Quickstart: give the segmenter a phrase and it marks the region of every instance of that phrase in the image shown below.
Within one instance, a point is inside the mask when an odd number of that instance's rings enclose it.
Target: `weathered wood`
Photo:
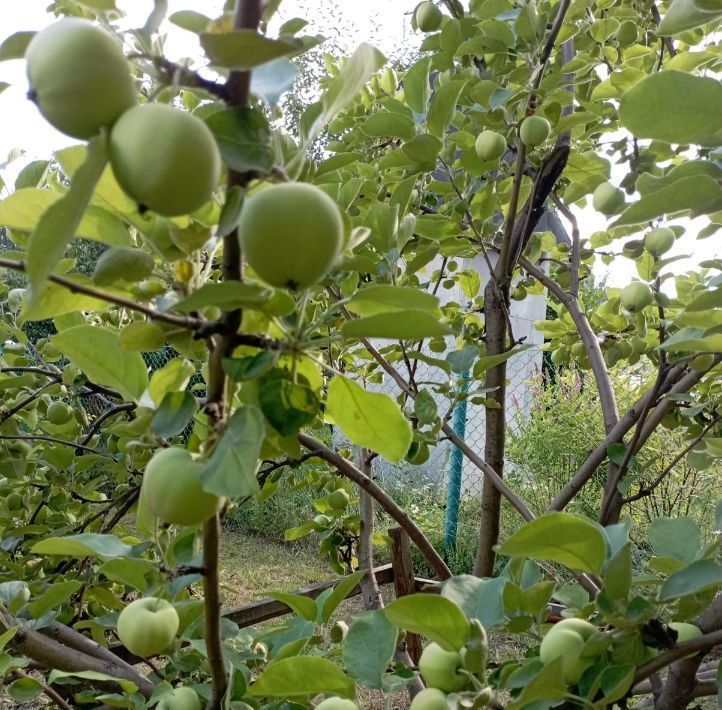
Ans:
[[[414,575],[411,548],[408,536],[402,528],[396,526],[388,531],[392,541],[391,548],[393,575],[396,598],[415,593],[417,589],[417,583]],[[408,653],[414,663],[418,663],[422,651],[421,638],[415,634],[407,633],[406,642]]]
[[[242,628],[250,626],[293,612],[284,604],[275,600],[266,599],[246,605],[230,609],[224,612],[223,616],[237,624]],[[294,594],[314,599],[327,589],[336,585],[342,578],[319,583],[294,591]],[[383,565],[375,568],[375,575],[378,585],[390,584],[393,580],[393,572],[392,565]],[[362,591],[358,584],[350,593],[347,598],[358,596]]]

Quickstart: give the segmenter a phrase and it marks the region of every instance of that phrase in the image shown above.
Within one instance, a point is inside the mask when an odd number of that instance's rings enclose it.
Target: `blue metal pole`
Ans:
[[[447,501],[445,515],[445,549],[447,553],[454,549],[456,541],[462,481],[463,463],[463,452],[457,447],[452,445],[450,459],[447,492]],[[455,405],[452,421],[452,428],[462,441],[465,437],[467,415],[467,399],[462,399]],[[467,392],[469,385],[469,374],[467,370],[462,376],[460,392]]]

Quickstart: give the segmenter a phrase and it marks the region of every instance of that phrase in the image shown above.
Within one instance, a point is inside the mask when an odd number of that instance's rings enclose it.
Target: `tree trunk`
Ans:
[[[374,572],[373,542],[374,522],[374,499],[367,491],[360,489],[360,531],[358,545],[358,553],[359,569],[368,571],[360,583],[365,610],[369,611],[383,608],[383,602],[380,591]],[[368,477],[373,478],[373,470],[369,458],[369,451],[362,448],[359,455],[359,468]]]
[[[485,460],[499,476],[503,477],[506,425],[505,415],[506,409],[506,362],[487,370],[485,388],[489,390],[487,398],[497,403],[498,408],[487,408],[485,415]],[[481,577],[492,576],[494,567],[495,559],[494,547],[498,542],[499,536],[501,505],[501,493],[485,478],[483,484],[481,504],[481,515],[478,546],[474,569],[474,575]],[[488,283],[485,289],[485,327],[487,355],[492,356],[505,352],[507,331],[504,298],[493,278]]]

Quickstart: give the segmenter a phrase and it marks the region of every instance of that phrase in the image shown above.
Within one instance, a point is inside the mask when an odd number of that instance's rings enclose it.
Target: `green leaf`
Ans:
[[[675,143],[699,143],[716,145],[722,142],[714,136],[720,131],[719,117],[722,113],[722,86],[717,79],[696,77],[685,72],[671,71],[662,71],[650,75],[636,84],[622,96],[619,112],[621,124],[639,138],[650,138]],[[684,101],[669,100],[683,95]]]
[[[661,36],[673,35],[702,26],[717,19],[722,13],[722,9],[718,8],[713,10],[701,8],[694,0],[672,0],[656,32]]]
[[[634,665],[628,664],[626,665],[616,665],[605,668],[600,679],[600,686],[604,696],[604,705],[610,708],[614,702],[624,697],[631,687],[634,679],[635,669]]]
[[[705,335],[706,331],[700,328],[684,327],[669,337],[659,348],[674,352],[680,353],[695,352],[709,352],[714,353],[722,351],[722,334],[717,333],[709,335]]]
[[[701,536],[699,528],[695,522],[687,517],[682,516],[675,518],[661,517],[653,520],[649,532],[649,541],[654,551],[657,555],[675,558],[688,563],[693,561],[698,554],[701,543]]]
[[[31,677],[24,677],[14,681],[8,686],[7,691],[11,698],[17,701],[22,702],[34,699],[42,693],[42,685],[35,679]]]
[[[385,285],[372,285],[355,292],[348,302],[347,307],[353,313],[363,316],[369,316],[381,313],[415,310],[421,310],[436,314],[439,312],[439,299],[433,295],[416,288]]]
[[[429,109],[427,121],[427,127],[429,132],[440,138],[443,137],[453,118],[460,95],[467,83],[467,79],[455,79],[447,82],[437,89],[431,102]]]
[[[298,656],[283,659],[267,667],[250,687],[248,693],[252,696],[287,697],[291,698],[317,695],[319,693],[331,693],[351,699],[355,693],[355,682],[333,663],[323,658],[308,656]]]
[[[73,293],[69,288],[47,281],[40,289],[39,293],[32,302],[25,300],[21,314],[21,321],[43,320],[79,311],[90,311],[103,312],[109,308],[108,302],[80,293]],[[81,286],[93,286],[92,281],[85,276],[74,276],[71,281]]]
[[[23,58],[28,45],[36,33],[33,31],[20,31],[12,34],[2,41],[0,45],[0,61]]]
[[[362,570],[349,575],[343,579],[335,586],[333,591],[325,600],[322,606],[320,618],[323,623],[328,623],[331,616],[340,603],[345,600],[350,593],[357,586],[361,579],[365,576],[366,572]]]
[[[124,691],[127,695],[132,695],[138,691],[138,687],[134,682],[103,673],[94,671],[75,671],[67,672],[56,670],[52,670],[48,677],[48,684],[51,685],[57,680],[65,678],[79,678],[87,680],[106,681],[116,682]]]
[[[452,332],[449,327],[439,321],[437,317],[426,311],[412,310],[406,310],[401,318],[398,312],[388,312],[344,322],[341,329],[343,334],[346,338],[377,338],[397,340],[416,340],[428,337],[438,337],[448,335]]]
[[[43,284],[65,252],[66,246],[75,235],[94,190],[107,162],[106,139],[104,135],[90,140],[85,161],[72,178],[69,190],[57,201],[50,205],[42,215],[29,241],[26,260],[26,270],[31,290],[31,301],[40,290]]]
[[[273,296],[273,290],[256,284],[229,281],[222,283],[212,283],[206,284],[186,298],[175,305],[175,309],[182,312],[192,312],[208,306],[217,306],[224,310],[231,310],[239,308],[257,308],[268,302]]]
[[[388,619],[383,609],[360,614],[354,617],[343,644],[343,658],[344,666],[356,681],[367,687],[379,689],[383,687],[383,678],[395,652],[398,632]]]
[[[102,574],[110,580],[125,585],[129,586],[142,592],[144,592],[148,586],[146,575],[152,575],[154,571],[153,565],[150,561],[146,560],[122,558],[116,558],[106,562],[98,569]]]
[[[665,214],[669,215],[683,211],[690,211],[694,216],[706,212],[708,208],[715,209],[722,196],[722,192],[717,181],[709,176],[699,175],[678,180],[673,184],[643,197],[625,209],[613,226],[618,227],[645,223]]]
[[[164,438],[170,438],[181,433],[192,421],[198,406],[194,396],[188,391],[168,392],[163,398],[151,421],[151,429],[156,436]]]
[[[605,567],[603,578],[604,582],[604,589],[606,594],[609,598],[614,600],[627,598],[632,582],[632,563],[631,544],[627,543],[610,559]]]
[[[259,382],[258,403],[267,421],[284,437],[296,435],[301,428],[312,421],[319,412],[320,404],[314,392],[301,377],[296,382],[283,370],[275,369],[262,377]]]
[[[411,140],[403,144],[402,149],[403,153],[414,162],[431,169],[435,166],[437,158],[443,147],[442,142],[435,136],[427,133],[418,135]]]
[[[270,142],[270,129],[267,119],[260,110],[246,107],[237,107],[214,113],[205,121],[214,135],[223,159],[231,169],[240,172],[256,171],[262,173],[270,172],[273,166],[273,154]]]
[[[229,420],[226,429],[200,474],[204,489],[219,496],[238,498],[255,494],[258,489],[256,472],[265,430],[262,414],[256,407],[241,407],[235,411]]]
[[[211,33],[203,32],[199,34],[201,46],[212,63],[217,66],[240,71],[247,71],[264,63],[285,55],[297,52],[299,48],[298,43],[271,39],[253,30],[245,29],[231,32],[219,33]]]
[[[149,394],[153,402],[158,406],[167,393],[184,390],[189,383],[190,379],[196,372],[195,366],[187,360],[182,358],[175,358],[159,369],[155,370],[152,375],[148,389]]]
[[[429,75],[431,64],[431,57],[424,57],[411,66],[404,76],[403,83],[406,103],[416,114],[425,114],[430,94]]]
[[[293,88],[298,72],[297,66],[287,57],[280,57],[252,70],[251,92],[260,98],[273,108],[277,106],[282,96]]]
[[[261,376],[273,368],[279,360],[279,351],[264,350],[255,355],[241,358],[223,358],[223,368],[229,378],[236,382],[244,382]]]
[[[455,603],[469,619],[478,619],[487,630],[504,621],[503,590],[507,581],[503,576],[490,579],[482,579],[469,575],[456,575],[443,583],[441,595]]]
[[[524,683],[522,693],[507,706],[511,710],[520,710],[533,707],[539,701],[557,701],[567,698],[568,692],[564,681],[563,664],[563,658],[559,657],[547,665],[542,665],[538,673],[531,679]],[[545,703],[542,707],[549,707]]]
[[[693,594],[712,588],[716,588],[722,585],[722,566],[713,560],[706,559],[693,562],[680,570],[670,575],[659,592],[659,599],[663,602]]]
[[[364,87],[374,73],[380,69],[385,63],[386,59],[378,50],[368,43],[362,43],[347,60],[339,72],[329,83],[319,103],[319,111],[311,126],[305,129],[304,136],[307,141],[312,139],[341,111],[351,104]]]
[[[360,129],[369,137],[382,137],[391,136],[400,138],[404,140],[410,140],[416,135],[416,125],[410,117],[400,113],[388,111],[379,111],[370,115]]]
[[[411,426],[396,403],[388,396],[384,394],[368,392],[352,380],[336,375],[329,384],[326,412],[327,419],[341,428],[345,436],[354,444],[371,449],[391,462],[398,462],[405,456],[411,443],[412,435]]]
[[[145,352],[149,352],[157,350],[163,347],[166,342],[166,334],[163,328],[154,322],[148,321],[137,321],[129,324],[119,333],[119,344],[122,349],[130,351]]]
[[[80,559],[87,557],[96,557],[102,559],[107,559],[130,556],[132,552],[132,547],[120,541],[116,536],[107,534],[86,533],[82,534],[60,537],[52,537],[36,542],[31,549],[31,553],[43,555],[57,555],[65,557]]]
[[[43,593],[38,599],[28,604],[28,609],[31,615],[37,619],[47,612],[59,606],[65,602],[83,586],[82,582],[74,580],[65,582],[57,582],[53,584],[47,589]]]
[[[190,10],[185,10],[173,13],[168,18],[169,21],[181,28],[198,34],[206,30],[211,19],[203,14]]]
[[[148,377],[146,365],[139,353],[124,351],[120,346],[118,334],[110,330],[90,325],[81,325],[64,330],[52,337],[52,344],[85,374],[93,382],[115,389],[126,399],[138,401],[148,385]]]
[[[280,592],[271,592],[266,595],[286,605],[296,614],[313,623],[316,619],[316,611],[317,613],[316,603],[313,599],[296,594]]]
[[[430,425],[434,423],[438,415],[438,409],[436,401],[431,393],[426,389],[422,388],[418,392],[414,400],[414,413],[418,421],[422,425]]]
[[[460,651],[469,639],[469,623],[461,609],[452,601],[445,597],[426,594],[413,594],[396,599],[386,607],[385,612],[390,622],[399,628],[422,635],[437,643],[447,650]]]
[[[500,546],[499,551],[503,555],[528,557],[556,562],[578,571],[599,574],[606,557],[606,539],[602,530],[595,523],[581,516],[560,512],[553,512],[541,516],[523,526]]]

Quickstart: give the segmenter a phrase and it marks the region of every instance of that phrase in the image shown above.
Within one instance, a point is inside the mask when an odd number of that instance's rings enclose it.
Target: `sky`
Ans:
[[[388,55],[400,47],[419,43],[420,37],[411,32],[408,16],[419,0],[283,0],[279,20],[300,16],[309,21],[308,33],[333,34],[349,53],[362,41],[371,41]],[[56,131],[44,121],[33,104],[26,99],[27,85],[24,62],[20,61],[0,62],[0,81],[8,82],[11,86],[0,94],[0,113],[3,129],[0,133],[0,175],[11,185],[20,168],[29,160],[49,157],[53,151],[76,142]],[[20,30],[40,30],[54,20],[45,11],[49,0],[23,0],[16,2],[0,1],[0,25],[2,38]],[[676,272],[688,270],[703,260],[722,256],[719,237],[714,236],[702,242],[695,241],[694,236],[706,223],[705,219],[676,221],[687,228],[687,234],[677,242],[669,255],[685,254],[691,257],[677,262],[670,268]],[[201,57],[200,48],[193,34],[166,23],[162,29],[167,32],[166,55],[172,60]],[[117,0],[117,6],[127,15],[120,24],[125,28],[142,26],[153,5],[152,0]],[[606,273],[609,286],[623,286],[636,277],[633,261],[618,258],[612,267],[607,268],[599,263],[594,272],[600,276]],[[169,0],[169,14],[181,10],[202,10],[204,14],[214,17],[219,14],[224,2],[220,0]],[[583,238],[606,227],[605,218],[590,208],[575,208]],[[612,181],[617,183],[623,177],[613,170]],[[8,157],[20,156],[2,168]],[[336,22],[336,27],[329,28],[329,21]]]

